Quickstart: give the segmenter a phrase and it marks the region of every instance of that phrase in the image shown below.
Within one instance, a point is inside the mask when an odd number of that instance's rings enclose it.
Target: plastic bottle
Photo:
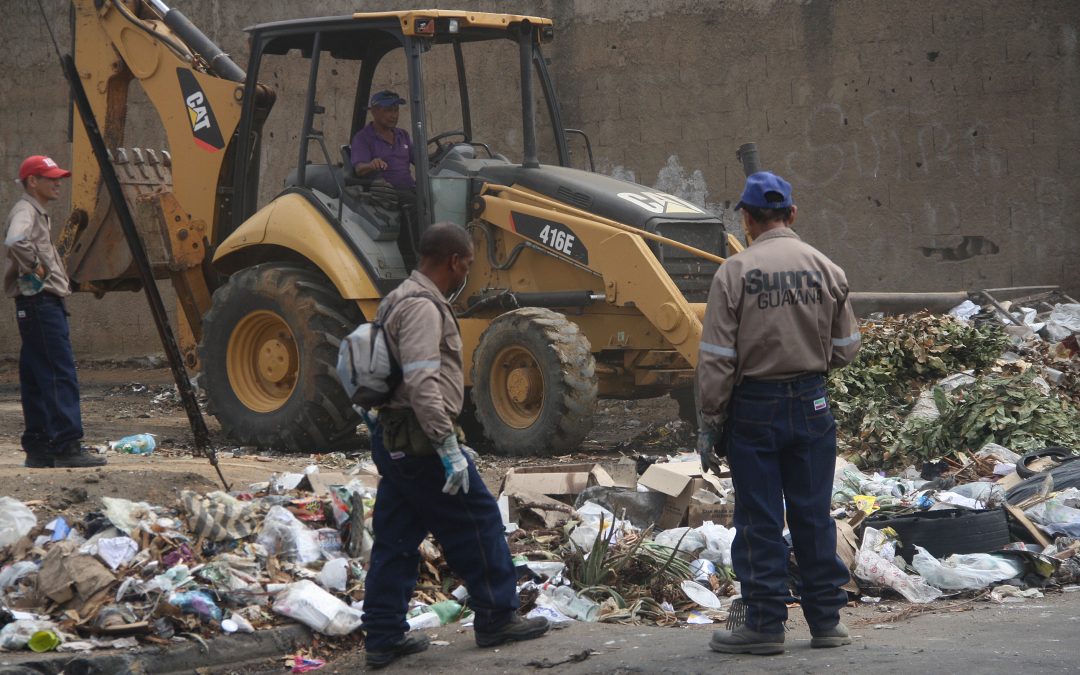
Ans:
[[[432,611],[426,611],[406,619],[410,631],[436,628],[442,625],[439,615]]]
[[[595,622],[599,619],[600,606],[591,600],[579,596],[568,586],[558,586],[551,591],[551,595],[558,609],[565,615],[578,620],[588,622]]]
[[[111,444],[113,450],[127,454],[142,455],[148,455],[152,454],[157,445],[153,435],[144,433],[125,437]]]

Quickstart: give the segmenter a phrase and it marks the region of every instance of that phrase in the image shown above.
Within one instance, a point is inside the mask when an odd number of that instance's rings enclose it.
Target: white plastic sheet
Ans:
[[[288,585],[276,598],[273,605],[274,612],[293,619],[323,634],[336,636],[349,634],[361,626],[362,613],[350,607],[311,581],[306,579]]]
[[[912,566],[927,583],[942,590],[976,590],[984,588],[995,582],[1014,578],[1024,573],[1024,566],[1020,562],[984,553],[980,554],[958,554],[950,556],[943,561],[938,560],[921,547],[915,546],[916,552],[912,560]]]

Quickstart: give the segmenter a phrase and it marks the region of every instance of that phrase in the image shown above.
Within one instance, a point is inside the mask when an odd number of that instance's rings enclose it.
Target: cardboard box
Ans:
[[[692,495],[696,490],[707,486],[719,493],[722,489],[719,478],[714,474],[710,473],[703,475],[699,463],[694,461],[653,464],[639,479],[638,483],[652,490],[664,493],[667,497],[662,515],[656,526],[660,529],[668,529],[680,526],[687,517]]]
[[[515,493],[544,495],[572,503],[572,498],[588,487],[594,485],[613,487],[614,482],[609,473],[595,463],[574,464],[511,468],[507,473],[502,484],[501,492],[509,494]]]
[[[692,499],[688,508],[687,524],[691,527],[700,527],[706,520],[718,525],[722,525],[729,528],[733,526],[734,510],[734,503],[707,503]]]

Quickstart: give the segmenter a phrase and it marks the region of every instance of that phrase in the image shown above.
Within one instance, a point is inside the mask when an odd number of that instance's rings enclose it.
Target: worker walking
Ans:
[[[849,579],[848,570],[836,554],[836,532],[830,509],[836,449],[836,428],[825,387],[825,372],[851,362],[860,346],[859,328],[848,300],[845,272],[789,229],[797,217],[789,183],[769,171],[749,175],[738,208],[751,245],[722,265],[713,278],[704,320],[697,376],[701,422],[698,444],[704,471],[717,466],[717,452],[727,455],[735,490],[733,565],[746,607],[746,623],[732,631],[716,630],[709,647],[723,653],[782,654],[788,598],[788,549],[782,535],[786,518],[801,576],[800,601],[812,635],[811,647],[837,647],[852,642],[839,614],[848,597],[842,587]]]
[[[70,284],[61,259],[51,240],[51,224],[45,206],[59,197],[60,180],[72,174],[61,168],[49,157],[36,155],[27,158],[20,166],[19,179],[25,192],[11,209],[7,219],[4,242],[6,249],[3,277],[4,292],[15,300],[16,317],[22,342],[19,361],[20,391],[25,427],[21,440],[27,468],[88,467],[105,465],[106,459],[89,454],[81,445],[83,434],[77,377],[64,298],[70,295]]]
[[[523,619],[518,614],[517,576],[504,535],[502,519],[496,501],[485,486],[455,424],[464,400],[462,342],[456,318],[446,296],[465,282],[474,255],[468,232],[454,223],[440,223],[428,228],[419,240],[419,268],[381,302],[378,317],[385,329],[389,349],[399,364],[404,378],[371,426],[372,455],[381,476],[373,518],[374,545],[365,587],[363,626],[366,633],[366,664],[373,669],[383,667],[401,656],[426,650],[430,641],[420,633],[407,633],[406,609],[418,576],[419,546],[429,532],[435,536],[451,569],[464,579],[475,618],[475,640],[482,648],[539,637],[550,628],[545,618]]]

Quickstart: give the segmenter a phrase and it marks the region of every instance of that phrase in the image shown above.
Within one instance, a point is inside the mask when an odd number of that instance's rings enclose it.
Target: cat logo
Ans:
[[[705,214],[703,210],[689,202],[665,193],[648,191],[639,193],[621,192],[617,196],[653,213],[660,214]]]
[[[177,71],[179,81],[195,143],[209,152],[215,152],[221,150],[224,146],[224,142],[212,109],[209,104],[201,87],[192,72],[178,67]]]

